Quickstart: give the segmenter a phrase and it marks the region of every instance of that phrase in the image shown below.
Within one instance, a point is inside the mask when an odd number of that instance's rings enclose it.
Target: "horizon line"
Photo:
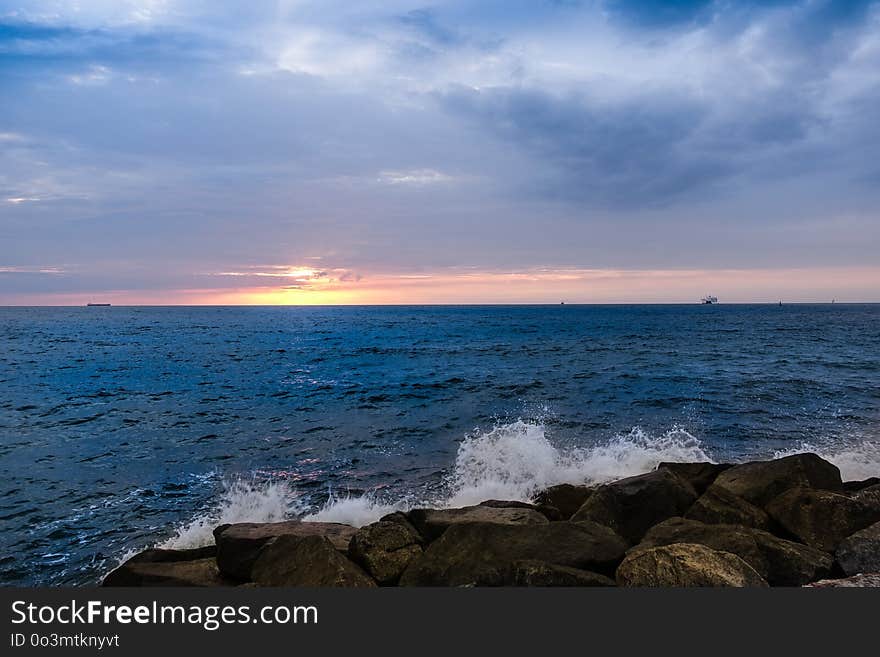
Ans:
[[[775,301],[752,301],[718,302],[707,304],[699,302],[533,302],[489,302],[475,303],[471,302],[453,303],[348,303],[326,304],[160,304],[141,304],[90,302],[98,305],[80,304],[0,304],[0,308],[105,308],[109,307],[124,308],[209,308],[213,307],[244,308],[283,308],[287,307],[306,308],[341,307],[484,307],[488,306],[503,307],[609,306],[729,306],[766,305],[770,306],[789,305],[880,305],[880,301],[795,301],[787,302],[783,299]]]

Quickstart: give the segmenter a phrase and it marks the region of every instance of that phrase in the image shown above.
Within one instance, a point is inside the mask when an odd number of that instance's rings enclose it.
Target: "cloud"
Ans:
[[[833,265],[874,261],[880,240],[877,217],[880,137],[880,9],[878,3],[795,0],[766,3],[692,2],[461,0],[429,6],[409,0],[363,4],[338,0],[237,3],[190,0],[62,3],[24,0],[0,17],[0,200],[4,252],[20,262],[71,262],[68,276],[26,278],[30,290],[97,289],[109,279],[132,289],[195,289],[256,281],[309,286],[370,280],[377,270],[417,276],[446,267],[527,269],[532,266],[630,268]],[[326,277],[291,277],[265,263],[310,263]]]
[[[0,274],[37,274],[54,275],[66,273],[64,268],[58,267],[13,266],[0,266]]]
[[[208,275],[215,277],[226,278],[239,278],[246,279],[245,284],[262,285],[266,282],[259,279],[272,279],[283,284],[282,289],[323,289],[334,286],[340,283],[356,283],[362,280],[362,275],[343,268],[323,269],[315,269],[310,267],[282,265],[258,265],[242,267],[236,270],[216,272]]]
[[[663,27],[711,20],[713,4],[713,0],[677,0],[673,2],[658,0],[607,0],[603,5],[612,16],[644,26]]]
[[[393,185],[425,185],[449,182],[454,179],[452,177],[439,171],[432,169],[416,169],[405,171],[382,171],[379,176],[379,181],[385,183]]]

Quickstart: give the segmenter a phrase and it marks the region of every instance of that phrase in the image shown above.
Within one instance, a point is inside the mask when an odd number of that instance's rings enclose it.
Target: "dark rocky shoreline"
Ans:
[[[131,558],[104,578],[103,586],[271,586],[316,587],[435,586],[612,586],[661,587],[880,586],[880,478],[844,483],[837,467],[814,454],[801,454],[778,459],[736,465],[703,463],[663,463],[653,472],[598,486],[561,484],[537,493],[532,503],[496,500],[458,509],[418,509],[394,513],[359,529],[341,523],[294,522],[225,524],[214,529],[215,545],[191,550],[148,549]]]

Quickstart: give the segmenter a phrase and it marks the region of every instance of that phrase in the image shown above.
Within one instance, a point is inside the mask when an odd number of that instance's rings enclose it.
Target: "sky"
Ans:
[[[118,0],[0,1],[0,305],[139,304],[514,303],[695,302],[708,293],[726,302],[880,301],[880,2],[809,0],[638,2],[631,0],[452,0],[447,2],[307,0]]]

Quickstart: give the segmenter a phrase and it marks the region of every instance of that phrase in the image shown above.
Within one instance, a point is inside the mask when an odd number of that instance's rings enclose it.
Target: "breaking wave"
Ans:
[[[178,528],[174,536],[161,543],[157,547],[171,549],[183,549],[199,547],[213,543],[213,529],[219,525],[227,523],[252,522],[277,522],[297,516],[304,510],[297,494],[286,482],[276,481],[268,482],[251,479],[224,482],[224,488],[214,504],[207,510],[199,514],[191,521]]]
[[[384,502],[368,494],[360,497],[350,496],[342,498],[331,497],[328,501],[319,511],[306,515],[302,520],[324,522],[338,522],[359,527],[369,524],[390,513],[414,506],[403,501],[392,503]]]
[[[360,496],[332,496],[316,511],[287,482],[258,480],[238,481],[226,484],[215,505],[178,529],[175,535],[158,546],[181,549],[210,544],[213,540],[212,531],[218,524],[240,522],[273,522],[296,517],[311,521],[340,522],[357,526],[368,524],[389,513],[418,506],[451,507],[465,506],[492,499],[529,501],[541,489],[560,483],[590,484],[606,482],[651,471],[662,461],[715,461],[700,440],[682,428],[674,427],[665,433],[653,435],[638,427],[594,446],[563,448],[552,444],[542,423],[520,420],[470,434],[460,445],[453,465],[436,494],[429,496],[391,499],[370,493]],[[842,448],[825,448],[807,443],[773,454],[775,458],[801,452],[814,452],[838,466],[845,480],[863,479],[880,473],[880,444],[868,441]]]
[[[528,501],[542,488],[559,483],[600,483],[650,471],[662,461],[706,461],[711,459],[697,438],[680,428],[675,428],[659,436],[651,436],[639,428],[602,444],[588,448],[565,449],[554,446],[547,438],[544,424],[519,420],[511,423],[499,425],[488,431],[476,432],[461,443],[453,466],[444,483],[442,494],[430,499],[408,499],[393,503],[370,496],[331,499],[316,513],[306,516],[307,520],[342,522],[358,526],[367,524],[390,512],[422,505],[441,507],[458,507],[495,499]]]
[[[637,427],[629,433],[593,447],[564,449],[555,446],[547,439],[544,425],[521,420],[508,424],[500,425],[487,432],[478,432],[461,443],[453,470],[448,480],[450,495],[446,502],[450,506],[474,504],[487,499],[528,500],[542,488],[559,483],[600,483],[650,471],[662,461],[690,460],[701,461],[711,460],[696,437],[677,427],[659,436],[652,436]]]
[[[817,445],[805,442],[794,448],[776,452],[773,457],[777,458],[799,453],[810,452],[814,453],[837,466],[840,470],[844,481],[855,480],[861,480],[880,475],[880,442],[867,440],[856,444],[836,447]]]

